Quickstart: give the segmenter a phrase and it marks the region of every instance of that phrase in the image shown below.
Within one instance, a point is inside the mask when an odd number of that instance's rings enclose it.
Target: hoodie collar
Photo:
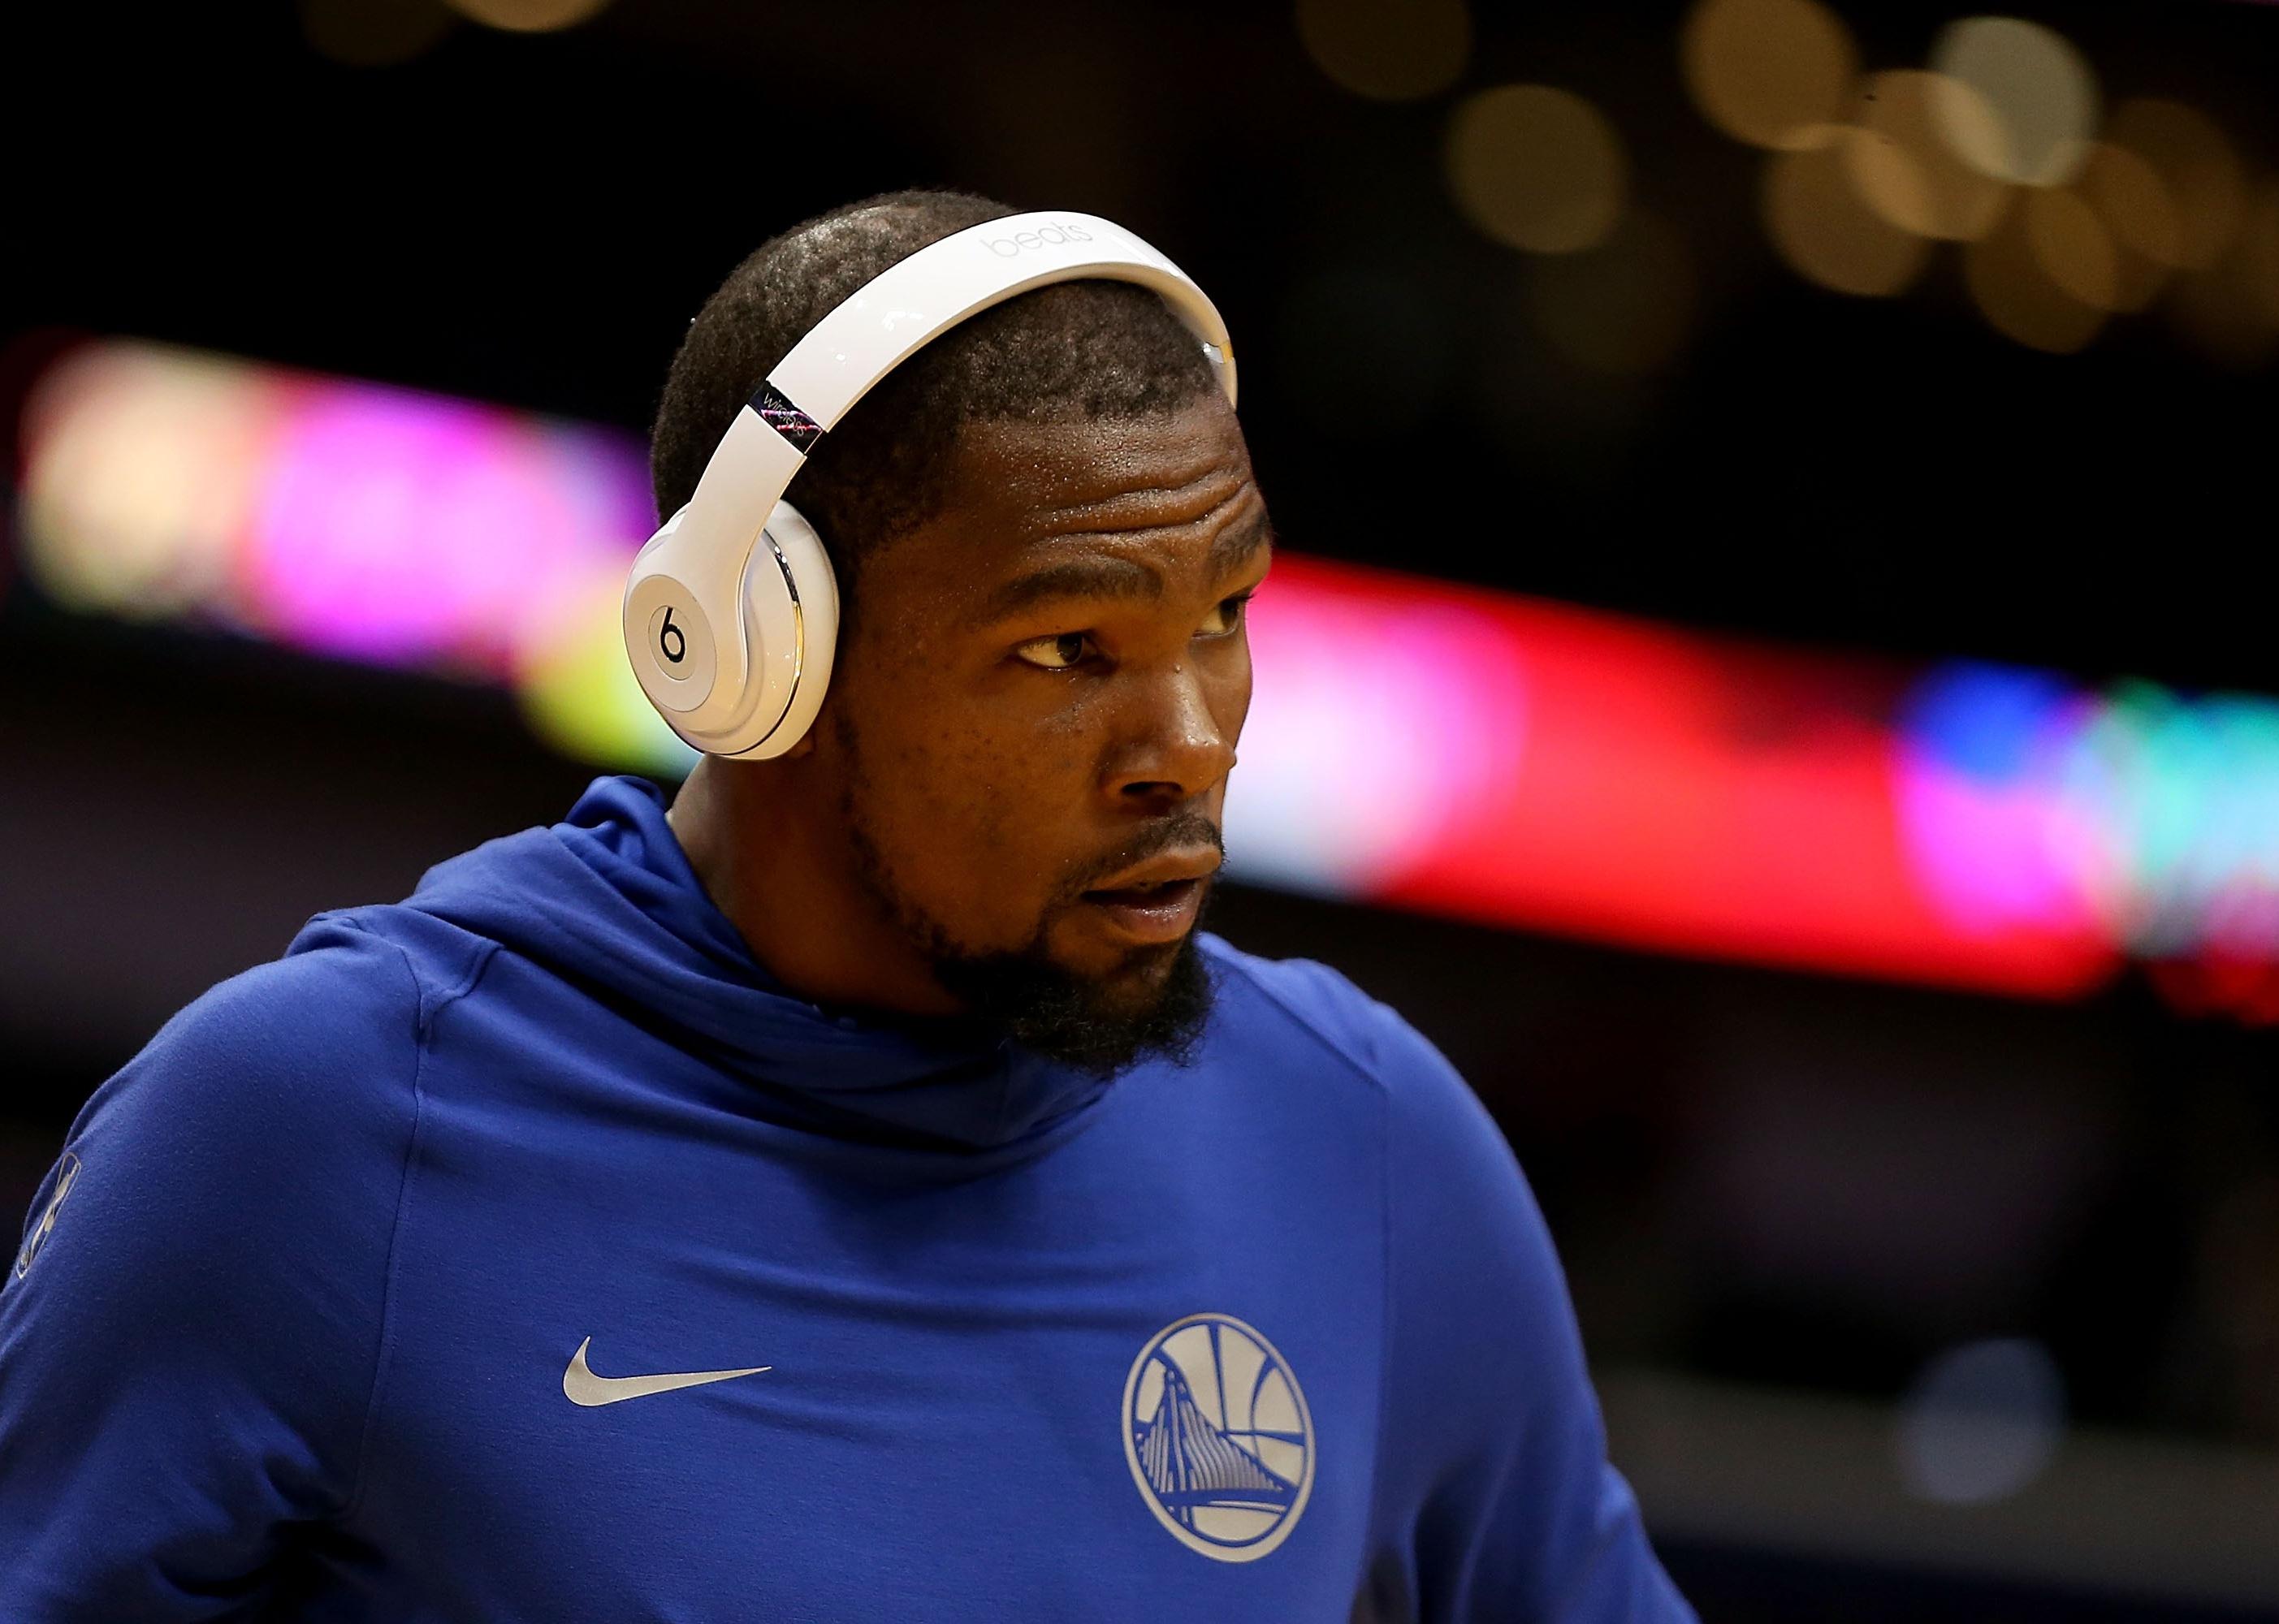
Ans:
[[[997,1149],[1032,1136],[1099,1099],[1109,1083],[1055,1064],[968,1021],[902,1018],[821,1007],[787,988],[755,958],[733,924],[712,903],[666,821],[664,793],[641,778],[596,778],[562,823],[495,840],[429,870],[410,904],[495,938],[510,949],[633,1007],[643,1024],[669,1030],[676,1043],[748,1084],[753,1110],[774,1120],[839,1137],[920,1146]]]

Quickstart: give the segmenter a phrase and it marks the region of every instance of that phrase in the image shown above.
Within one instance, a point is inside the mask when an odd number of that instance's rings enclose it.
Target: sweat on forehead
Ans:
[[[1140,417],[975,421],[963,425],[950,464],[944,504],[1018,513],[1024,538],[1086,528],[1114,529],[1161,522],[1166,511],[1196,516],[1232,498],[1250,478],[1249,462],[1236,417],[1215,393],[1171,412]]]
[[[929,593],[950,593],[969,621],[981,608],[979,597],[1087,571],[1104,580],[1112,563],[1134,578],[1137,592],[1159,596],[1165,574],[1223,577],[1242,564],[1270,537],[1265,512],[1234,417],[1222,402],[1199,402],[1181,412],[1118,425],[974,425],[962,440],[953,480],[940,508],[886,550],[893,571],[925,579]],[[1009,610],[1048,594],[1031,590],[994,607]]]

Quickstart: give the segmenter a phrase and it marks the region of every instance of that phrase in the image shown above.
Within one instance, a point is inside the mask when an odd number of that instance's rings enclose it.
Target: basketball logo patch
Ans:
[[[1286,1538],[1304,1509],[1313,1482],[1316,1445],[1309,1413],[1294,1373],[1262,1333],[1231,1315],[1200,1313],[1161,1329],[1141,1350],[1128,1375],[1123,1400],[1123,1437],[1127,1460],[1140,1492],[1160,1523],[1190,1549],[1217,1560],[1239,1563],[1265,1556]]]
[[[81,1164],[77,1155],[65,1152],[55,1168],[52,1193],[36,1220],[28,1225],[14,1263],[13,1275],[20,1279],[37,1258],[55,1228],[62,1206],[80,1175]]]

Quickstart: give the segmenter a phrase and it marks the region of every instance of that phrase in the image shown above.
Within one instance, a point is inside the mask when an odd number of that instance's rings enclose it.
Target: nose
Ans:
[[[1205,794],[1223,780],[1233,764],[1235,735],[1242,721],[1238,698],[1209,678],[1203,662],[1190,660],[1169,667],[1138,686],[1133,729],[1110,755],[1108,791],[1121,805],[1164,809]]]

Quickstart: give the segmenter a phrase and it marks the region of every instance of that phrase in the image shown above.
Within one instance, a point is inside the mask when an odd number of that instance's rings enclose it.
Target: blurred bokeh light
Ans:
[[[240,548],[261,499],[255,481],[283,405],[279,392],[261,389],[252,371],[216,358],[120,344],[83,349],[49,368],[34,387],[22,414],[24,469],[19,489],[20,532],[30,567],[46,589],[65,604],[140,618],[198,612],[236,623],[249,617],[240,594]]]
[[[1906,229],[1870,206],[1854,182],[1858,170],[1894,161],[1881,137],[1849,125],[1830,127],[1824,137],[1769,158],[1763,180],[1761,207],[1768,234],[1782,256],[1798,273],[1825,287],[1848,294],[1873,296],[1896,294],[1919,276],[1930,257],[1924,236]]]
[[[2077,172],[2099,119],[2099,93],[2086,59],[2064,37],[2046,27],[2011,17],[1976,17],[1950,23],[1940,34],[1932,50],[1933,105],[1939,111],[1941,134],[1954,151],[1983,172],[2003,181],[2039,188],[2061,184]]]
[[[2094,210],[2070,191],[2050,188],[2032,190],[2018,201],[2027,239],[2039,268],[2063,293],[2081,303],[2099,310],[2114,311],[2126,308],[2122,296],[2120,257],[2113,240]]]
[[[487,678],[510,678],[533,653],[534,629],[556,624],[555,596],[598,578],[621,584],[626,560],[652,527],[645,455],[632,437],[415,391],[317,377],[137,344],[95,342],[65,354],[38,381],[25,414],[20,524],[34,578],[65,602],[135,616],[176,615],[252,629],[311,652]]]
[[[2004,185],[1966,165],[1951,146],[1951,132],[1962,126],[1991,126],[1994,112],[1974,88],[1921,71],[1898,70],[1876,73],[1864,85],[1853,118],[1861,134],[1841,143],[1848,172],[1863,202],[1889,223],[1922,237],[1965,241],[1984,236],[2001,215],[2008,196]]]
[[[1316,66],[1335,83],[1358,95],[1385,101],[1414,100],[1445,90],[1461,76],[1469,55],[1472,32],[1469,11],[1461,0],[1298,0],[1296,17],[1300,39]]]
[[[1671,364],[1689,338],[1700,303],[1693,260],[1682,235],[1664,217],[1647,210],[1627,211],[1609,240],[1594,248],[1572,254],[1544,257],[1527,268],[1528,296],[1539,329],[1555,350],[1585,369],[1617,376],[1649,372]]]
[[[1858,65],[1857,50],[1842,19],[1815,0],[1702,0],[1688,16],[1682,38],[1682,63],[1688,88],[1704,118],[1734,139],[1771,149],[1789,149],[1819,141],[1850,103]]]
[[[1966,246],[1965,277],[1973,300],[1988,322],[2001,333],[2028,347],[2054,354],[2071,354],[2088,345],[2106,323],[2106,308],[2076,295],[2050,270],[2051,254],[2069,254],[2079,243],[2057,240],[2054,251],[2043,245],[2074,228],[2097,234],[2089,240],[2102,245],[2101,229],[2085,210],[2060,218],[2060,224],[2037,234],[2028,209],[2011,208],[1995,232]],[[2069,260],[2060,260],[2073,282],[2088,283],[2097,270]],[[2113,281],[2109,263],[2104,267],[2106,285]]]
[[[2105,140],[2141,157],[2161,180],[2177,220],[2173,264],[2188,268],[2204,268],[2219,259],[2238,229],[2246,198],[2246,179],[2243,165],[2229,140],[2207,115],[2175,101],[2141,97],[2121,104],[2103,133]],[[2150,235],[2137,245],[2142,252],[2154,253],[2167,245],[2163,239]]]
[[[1510,246],[1542,253],[1572,253],[1603,242],[1612,232],[1626,201],[1630,169],[1620,137],[1606,117],[1587,100],[1569,91],[1543,85],[1508,85],[1476,94],[1457,105],[1449,120],[1446,158],[1449,184],[1462,212],[1483,233]]]
[[[2046,1468],[2060,1445],[2066,1417],[2063,1377],[2045,1346],[2023,1339],[2006,1338],[1972,1343],[1947,1350],[1925,1367],[1902,1400],[1899,1439],[1901,1470],[1910,1490],[1926,1499],[1950,1505],[1976,1505],[2003,1499],[2020,1491]]]
[[[2129,149],[2104,141],[2093,144],[2074,188],[2098,217],[2114,247],[2115,277],[2114,310],[2132,312],[2145,309],[2159,292],[2171,269],[2182,262],[2182,239],[2179,217],[2160,176],[2143,157]]]
[[[2237,229],[2214,263],[2177,279],[2167,308],[2178,327],[2209,357],[2228,366],[2246,370],[2260,368],[2279,354],[2279,182],[2266,180],[2243,206]]]
[[[550,32],[584,23],[602,10],[610,0],[449,0],[449,4],[469,19],[487,27],[504,31],[522,33]]]
[[[1773,150],[1761,182],[1761,211],[1772,245],[1796,272],[1823,287],[1860,295],[1893,295],[1917,281],[1930,262],[1918,239],[1963,244],[1962,276],[1972,303],[1997,333],[2030,348],[2062,356],[2086,349],[2113,317],[2145,311],[2160,299],[2174,327],[2205,356],[2237,369],[2258,368],[2279,354],[2272,238],[2249,203],[2255,181],[2232,143],[2208,115],[2172,98],[2132,97],[2105,119],[2096,71],[2082,50],[2051,27],[2012,16],[1961,17],[1939,29],[1925,68],[1890,67],[1860,77],[1857,56],[1842,20],[1809,0],[1700,0],[1681,30],[1680,60],[1687,88],[1702,115],[1730,137]]]
[[[360,67],[394,66],[410,61],[435,45],[456,25],[457,15],[440,0],[297,0],[303,32],[312,50],[343,65]]]

